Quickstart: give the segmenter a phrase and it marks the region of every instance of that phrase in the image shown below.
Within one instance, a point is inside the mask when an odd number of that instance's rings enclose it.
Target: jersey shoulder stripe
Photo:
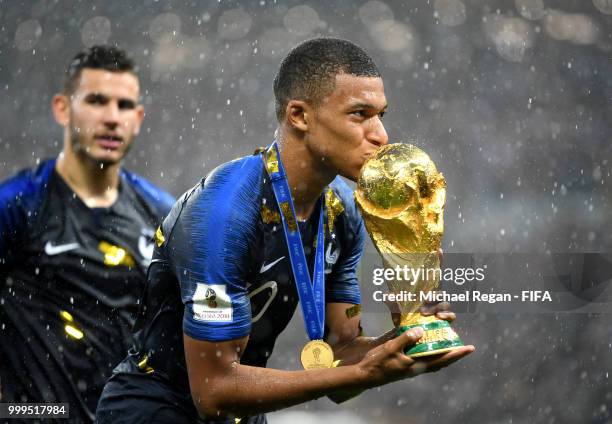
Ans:
[[[236,239],[237,233],[254,233],[260,208],[259,201],[261,194],[263,162],[259,156],[249,156],[225,163],[211,171],[198,188],[189,192],[184,201],[182,215],[183,224],[187,224],[191,229],[205,238],[206,244],[209,248],[216,247],[223,251],[210,253],[221,253],[227,248],[223,244]],[[216,262],[217,257],[212,259]]]

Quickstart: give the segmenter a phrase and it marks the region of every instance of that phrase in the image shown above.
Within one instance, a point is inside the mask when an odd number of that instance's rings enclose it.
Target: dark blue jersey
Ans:
[[[49,160],[32,170],[24,170],[0,185],[0,393],[2,402],[70,402],[70,419],[75,422],[90,422],[105,380],[131,344],[131,331],[152,253],[154,230],[171,207],[173,199],[137,175],[122,170],[117,201],[109,208],[88,208],[74,193],[55,170],[55,160]]]
[[[151,396],[150,386],[155,382],[166,390],[160,390],[159,403],[178,407],[188,416],[197,416],[191,401],[183,349],[182,332],[198,340],[223,341],[249,336],[248,344],[241,358],[241,364],[264,367],[273,350],[276,339],[290,321],[298,303],[298,298],[279,211],[261,155],[238,159],[222,165],[210,173],[205,180],[182,196],[163,223],[151,266],[140,315],[136,324],[136,348],[115,371],[115,375],[105,390],[98,413],[110,422],[108,411],[116,410],[112,401],[127,397]],[[360,290],[356,274],[363,247],[365,232],[363,221],[356,208],[352,190],[338,177],[324,192],[320,200],[326,203],[325,234],[325,298],[328,303],[337,302],[360,304]],[[316,207],[313,216],[299,225],[307,261],[312,272],[320,207]]]

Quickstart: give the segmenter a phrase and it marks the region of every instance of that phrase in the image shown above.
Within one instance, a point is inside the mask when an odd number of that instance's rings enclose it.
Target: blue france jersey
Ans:
[[[163,223],[151,267],[140,316],[136,325],[137,348],[115,372],[125,374],[154,370],[153,374],[167,377],[167,384],[188,397],[189,391],[182,340],[182,332],[197,340],[222,341],[249,336],[248,344],[241,358],[241,364],[265,367],[276,339],[290,321],[299,302],[280,215],[261,155],[238,159],[222,165],[209,174],[206,179],[182,196]],[[326,202],[325,237],[325,301],[360,304],[360,291],[356,273],[364,243],[365,227],[354,202],[352,190],[338,178],[324,191],[320,201]],[[319,209],[299,225],[307,261],[312,275]],[[146,368],[141,360],[146,357]]]
[[[172,251],[169,257],[180,284],[182,301],[185,306],[183,329],[186,334],[197,339],[214,341],[231,340],[251,334],[252,326],[257,330],[253,336],[259,343],[271,336],[275,338],[282,331],[296,306],[297,295],[279,212],[261,157],[254,156],[226,164],[213,172],[201,188],[191,193],[185,201],[172,229],[168,228],[170,234],[168,244]],[[356,211],[350,189],[338,179],[331,188],[334,200],[343,210],[341,222],[331,224],[332,232],[326,231],[326,301],[360,304],[360,292],[355,272],[361,254],[363,241],[363,224]],[[314,259],[314,245],[318,212],[306,222],[301,224],[301,231],[311,273]],[[265,337],[258,337],[261,330]]]

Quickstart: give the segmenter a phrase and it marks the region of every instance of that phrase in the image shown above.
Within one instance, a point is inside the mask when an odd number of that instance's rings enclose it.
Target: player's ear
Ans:
[[[54,117],[57,123],[65,127],[68,125],[70,116],[70,100],[67,95],[62,93],[63,94],[56,94],[52,99],[52,109]]]
[[[286,110],[286,119],[288,124],[292,127],[300,131],[305,132],[308,130],[309,119],[310,113],[310,109],[309,105],[305,102],[301,100],[290,100],[287,105]]]
[[[136,123],[134,130],[134,135],[138,135],[140,131],[141,125],[143,121],[145,114],[144,106],[140,104],[136,107],[137,120]]]

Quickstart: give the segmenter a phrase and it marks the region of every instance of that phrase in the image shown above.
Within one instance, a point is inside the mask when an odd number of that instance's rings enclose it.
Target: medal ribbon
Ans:
[[[324,203],[321,199],[321,206],[316,243],[314,270],[314,280],[311,279],[298,225],[291,194],[276,142],[264,152],[267,172],[270,178],[280,213],[292,268],[305,323],[306,330],[310,340],[324,339],[325,309],[324,254]]]

